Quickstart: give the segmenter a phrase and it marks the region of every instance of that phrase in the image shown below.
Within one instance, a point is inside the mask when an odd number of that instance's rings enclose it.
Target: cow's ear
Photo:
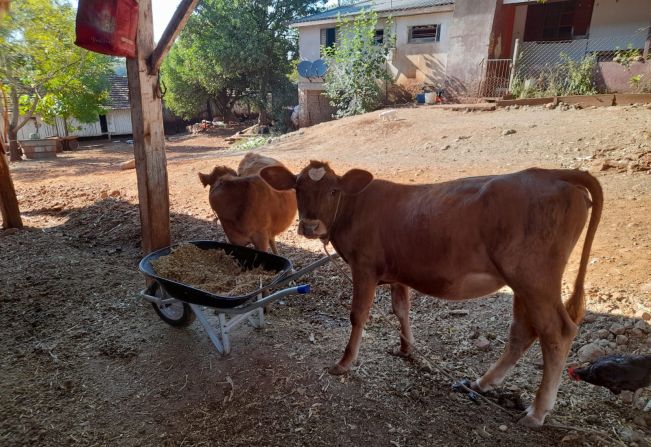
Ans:
[[[212,184],[212,176],[211,174],[207,174],[199,173],[198,175],[200,180],[204,187],[204,188],[207,186]]]
[[[373,175],[367,171],[359,169],[351,169],[340,178],[339,182],[341,189],[345,194],[354,195],[363,191],[370,183],[373,179]]]
[[[269,166],[262,169],[259,174],[262,179],[273,188],[280,191],[287,190],[294,188],[296,184],[296,176],[283,166]]]

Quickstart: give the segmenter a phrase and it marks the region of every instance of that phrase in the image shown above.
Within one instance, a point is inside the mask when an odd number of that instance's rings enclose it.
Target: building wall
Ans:
[[[109,133],[113,135],[123,135],[132,134],[131,109],[116,109],[110,111],[107,115],[107,121]]]
[[[299,127],[306,127],[331,120],[335,109],[330,105],[328,100],[320,89],[299,89]]]
[[[651,21],[651,0],[596,0],[594,6],[589,29],[589,51],[599,50],[604,51],[612,50],[617,47],[625,48],[630,44],[637,48],[643,48]],[[524,34],[526,16],[528,5],[517,5],[516,9],[514,25],[513,40],[518,39],[522,42]]]
[[[18,140],[25,140],[29,139],[30,134],[37,132],[37,125],[39,135],[43,138],[65,135],[65,130],[64,123],[62,118],[56,118],[55,123],[51,125],[44,123],[40,116],[35,116],[18,131]],[[130,109],[117,109],[108,111],[107,117],[108,131],[114,135],[131,134],[132,132]],[[69,135],[83,137],[99,137],[103,135],[99,119],[93,123],[81,123],[71,118],[68,122]],[[73,130],[78,127],[79,129]]]
[[[446,94],[454,98],[460,99],[477,94],[478,85],[488,57],[496,9],[501,0],[456,0],[455,7],[449,34],[450,38],[446,74]]]
[[[413,82],[426,83],[434,85],[444,81],[449,43],[449,31],[452,20],[452,12],[438,12],[413,15],[399,16],[394,18],[393,30],[396,36],[396,49],[390,57],[388,68],[396,83],[400,84]],[[313,61],[320,58],[320,29],[334,27],[335,21],[326,24],[303,26],[299,27],[299,54],[301,59]],[[428,43],[408,43],[408,27],[426,24],[441,24],[440,42]],[[384,27],[384,19],[379,19],[378,28]],[[299,82],[309,82],[305,78],[299,77]]]

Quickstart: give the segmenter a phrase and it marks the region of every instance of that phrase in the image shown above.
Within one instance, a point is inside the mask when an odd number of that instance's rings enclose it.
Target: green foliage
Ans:
[[[560,53],[561,62],[540,72],[536,78],[524,79],[523,75],[516,75],[511,88],[513,94],[517,97],[524,98],[557,96],[580,95],[592,95],[598,93],[594,79],[596,67],[596,55],[592,54],[585,57],[580,61],[573,60],[566,53]]]
[[[108,95],[107,78],[111,71],[112,58],[88,52],[74,45],[75,11],[66,0],[14,0],[9,14],[0,19],[0,81],[8,92],[13,104],[24,114],[34,111],[43,115],[44,119],[51,122],[55,116],[73,117],[82,122],[91,122],[96,120]]]
[[[639,50],[632,47],[632,44],[629,43],[626,49],[622,49],[616,48],[615,54],[612,60],[628,69],[629,69],[632,63],[643,59],[641,54]]]
[[[355,115],[367,112],[376,109],[380,104],[382,96],[380,85],[381,81],[387,82],[391,80],[386,67],[386,59],[389,52],[394,45],[395,39],[391,32],[392,26],[392,20],[388,18],[384,32],[384,40],[382,44],[376,44],[375,35],[377,23],[377,13],[364,11],[353,19],[347,18],[338,20],[338,32],[337,43],[332,47],[322,49],[329,63],[329,68],[326,74],[324,86],[331,103],[336,109],[335,117],[341,117]]]
[[[258,137],[252,137],[244,139],[240,141],[233,145],[232,150],[252,150],[265,144],[271,136],[260,136]]]
[[[199,5],[184,29],[163,66],[162,73],[167,92],[165,99],[166,105],[175,113],[188,118],[204,110],[208,100],[215,104],[221,114],[227,117],[236,101],[250,101],[264,115],[273,112],[267,96],[286,90],[293,67],[291,57],[297,55],[297,36],[295,31],[289,29],[287,24],[294,18],[311,12],[315,4],[314,0],[204,0]]]

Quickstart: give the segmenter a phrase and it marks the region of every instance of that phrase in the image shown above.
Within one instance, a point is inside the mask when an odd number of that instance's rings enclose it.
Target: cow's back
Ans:
[[[280,162],[272,158],[256,153],[248,152],[240,162],[238,169],[238,175],[243,176],[258,175],[263,168],[270,166],[285,166]]]

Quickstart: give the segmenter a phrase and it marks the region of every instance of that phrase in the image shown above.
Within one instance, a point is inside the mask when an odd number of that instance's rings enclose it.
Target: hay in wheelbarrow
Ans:
[[[245,270],[233,257],[218,249],[201,249],[192,244],[181,244],[168,255],[151,261],[157,275],[199,289],[221,296],[237,296],[246,294],[269,282],[276,276],[276,272],[265,270],[261,267]]]

